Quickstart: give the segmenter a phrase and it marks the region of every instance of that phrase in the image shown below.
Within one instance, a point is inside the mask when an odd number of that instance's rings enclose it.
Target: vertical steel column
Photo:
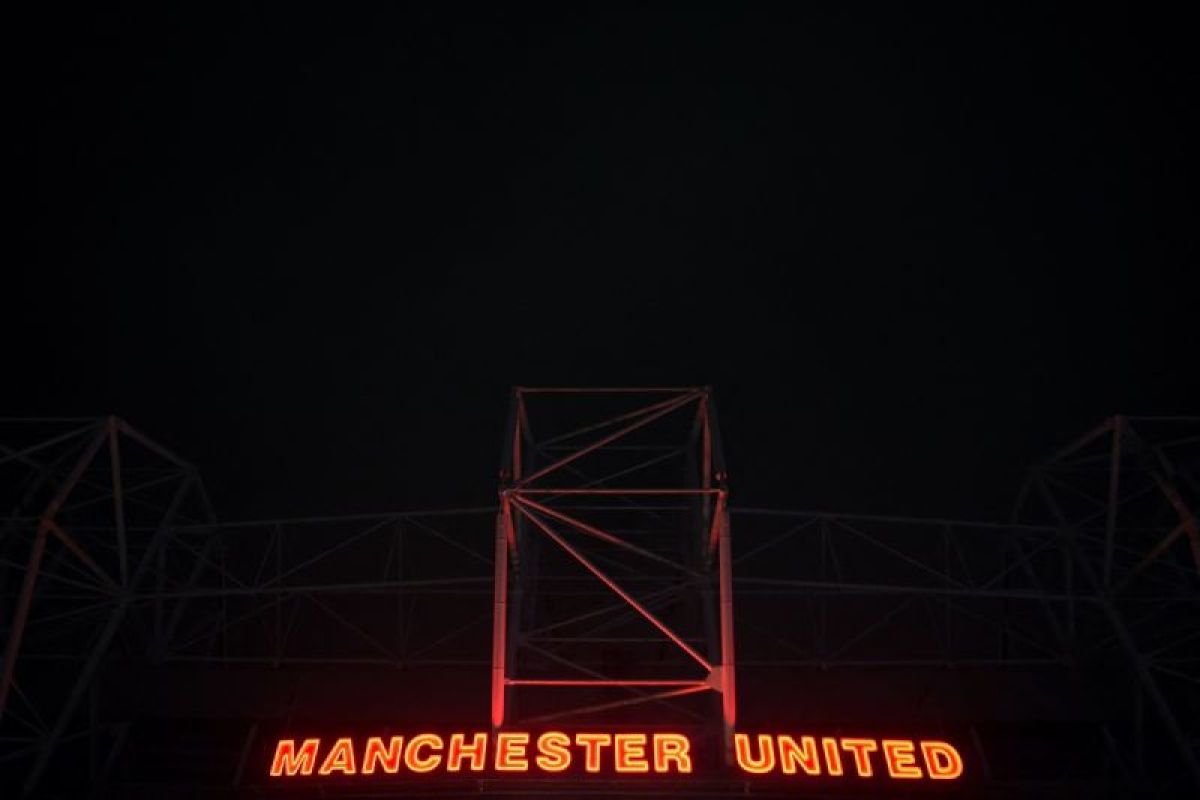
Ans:
[[[718,497],[717,512],[721,518],[718,556],[721,651],[720,690],[722,694],[723,733],[727,753],[732,752],[732,743],[737,714],[736,699],[736,680],[733,601],[732,557],[729,516],[724,492]]]
[[[491,723],[493,728],[500,728],[505,722],[505,708],[507,640],[508,535],[510,513],[510,502],[507,496],[503,496],[501,510],[497,516],[495,537],[494,558],[493,640],[492,645],[491,712]]]
[[[510,400],[500,473],[500,508],[497,515],[494,548],[493,626],[491,694],[491,724],[494,729],[502,726],[506,718],[507,667],[509,646],[508,639],[508,562],[510,550],[515,548],[511,503],[507,488],[520,478],[521,464],[521,389],[514,388]]]
[[[728,504],[727,472],[715,405],[712,401],[711,390],[706,387],[707,447],[711,474],[716,485],[720,488],[713,514],[719,521],[718,554],[718,569],[721,647],[721,672],[720,689],[722,696],[722,718],[725,749],[727,759],[732,756],[733,735],[737,720],[735,634],[734,624],[731,528]]]

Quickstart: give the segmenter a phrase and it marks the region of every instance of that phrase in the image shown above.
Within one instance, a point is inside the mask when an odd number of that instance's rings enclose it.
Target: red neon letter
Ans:
[[[963,772],[963,761],[957,750],[948,743],[940,741],[922,741],[920,745],[930,779],[939,779],[943,780],[959,778]]]
[[[550,772],[558,772],[566,770],[570,766],[571,756],[568,748],[571,741],[569,736],[561,732],[547,732],[540,736],[537,743],[539,753],[535,760],[540,769]]]
[[[382,768],[383,772],[390,774],[398,773],[400,765],[403,736],[392,736],[385,748],[381,737],[370,737],[366,744],[363,759],[362,774],[373,774],[378,763]]]
[[[840,743],[843,748],[852,752],[857,774],[861,777],[869,777],[874,773],[870,762],[869,753],[878,749],[875,740],[856,738],[843,738]]]
[[[460,770],[464,754],[470,758],[470,771],[482,771],[485,767],[485,758],[487,743],[487,733],[473,733],[471,745],[465,745],[465,734],[456,733],[451,735],[446,760],[446,767],[447,771],[455,772]]]
[[[627,733],[617,733],[614,740],[615,762],[615,768],[617,772],[634,772],[641,773],[649,771],[649,765],[646,759],[645,748],[646,738],[645,734]]]
[[[755,759],[751,757],[749,735],[741,733],[734,733],[735,754],[738,765],[746,772],[754,774],[764,774],[773,770],[775,765],[775,759],[771,736],[766,734],[761,734],[757,736],[759,747],[759,757]]]
[[[916,763],[914,752],[914,745],[911,741],[886,739],[881,742],[890,777],[908,779],[918,779],[923,777],[922,771]]]
[[[529,733],[506,732],[497,734],[495,768],[499,771],[527,771],[529,766],[526,754],[526,748],[529,738]]]
[[[821,741],[829,776],[839,776],[843,774],[843,770],[840,753],[837,749],[837,745],[836,740],[829,738],[822,738]]]
[[[316,755],[320,739],[305,739],[297,755],[295,747],[295,741],[290,739],[280,739],[277,745],[270,770],[270,776],[293,776],[298,774],[311,775],[315,766]]]
[[[685,735],[674,733],[654,734],[653,740],[654,754],[654,772],[668,772],[670,763],[675,763],[678,771],[682,773],[691,773],[692,767],[689,751],[689,741]]]
[[[443,746],[442,738],[436,734],[424,733],[411,738],[405,750],[404,756],[405,766],[410,772],[419,773],[426,773],[435,769],[441,762],[440,752]],[[427,747],[433,752],[426,756],[422,756],[419,751],[421,747]]]
[[[779,735],[777,739],[779,754],[780,765],[784,774],[796,774],[798,764],[806,775],[820,775],[820,763],[815,738],[811,736],[803,736],[799,746],[791,736]]]
[[[335,742],[318,771],[319,775],[329,775],[336,770],[351,776],[356,773],[355,761],[352,747],[354,742],[349,738],[339,738]]]
[[[601,761],[600,749],[611,744],[611,735],[606,733],[576,733],[575,738],[576,744],[584,747],[585,753],[585,771],[594,773],[600,771]]]

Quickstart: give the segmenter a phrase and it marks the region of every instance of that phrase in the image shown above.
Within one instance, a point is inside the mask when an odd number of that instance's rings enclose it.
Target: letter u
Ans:
[[[775,766],[775,755],[771,736],[767,734],[761,734],[757,735],[759,750],[757,758],[751,756],[749,735],[742,733],[734,733],[735,756],[739,767],[746,772],[753,774],[763,774],[771,772]]]

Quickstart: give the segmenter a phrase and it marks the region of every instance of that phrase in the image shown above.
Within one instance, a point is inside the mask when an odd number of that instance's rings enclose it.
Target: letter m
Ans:
[[[270,776],[279,776],[311,775],[314,770],[320,739],[305,739],[297,752],[294,739],[282,739],[278,741],[270,771]]]

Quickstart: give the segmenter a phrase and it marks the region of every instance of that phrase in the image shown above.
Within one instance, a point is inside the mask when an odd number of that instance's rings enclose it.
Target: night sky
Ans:
[[[1111,413],[1194,413],[1185,385],[1195,368],[1197,234],[1198,63],[1183,20],[1090,6],[1073,9],[828,7],[779,14],[775,7],[620,11],[571,5],[536,14],[428,6],[347,9],[343,4],[214,10],[49,8],[9,30],[21,42],[12,127],[20,132],[19,250],[2,277],[6,415],[119,415],[198,464],[223,518],[461,506],[492,502],[510,385],[714,385],[737,505],[998,518],[1004,515],[1026,466]]]

